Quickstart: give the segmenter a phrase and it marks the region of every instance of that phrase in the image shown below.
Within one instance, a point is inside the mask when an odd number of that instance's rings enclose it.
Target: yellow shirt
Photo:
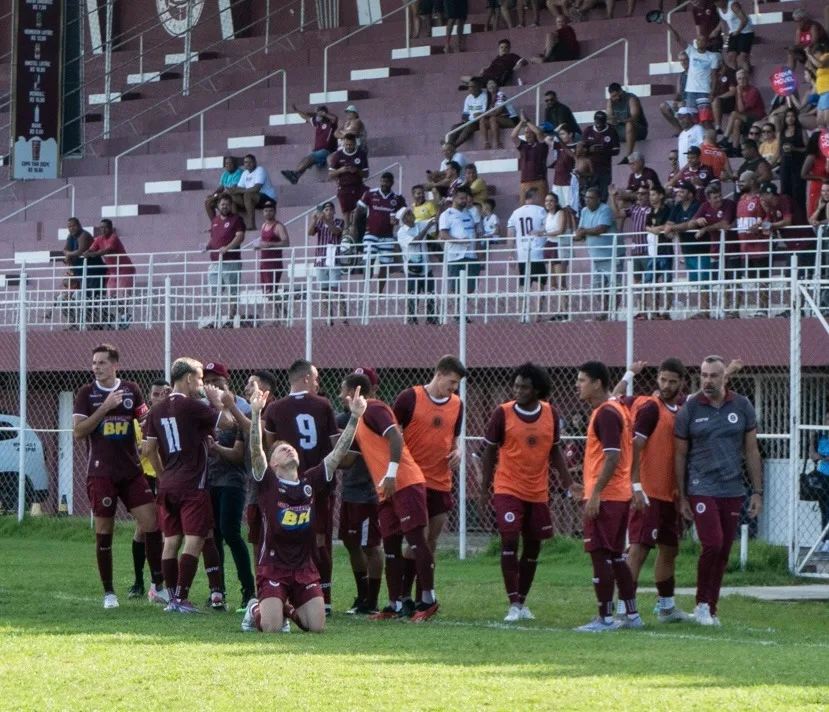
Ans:
[[[488,188],[484,180],[479,177],[473,181],[471,185],[468,186],[472,195],[473,201],[481,206],[488,197]]]
[[[433,218],[437,217],[438,213],[436,205],[432,202],[428,200],[418,206],[412,205],[411,208],[416,222],[426,222]],[[437,226],[433,231],[428,234],[432,235],[437,233]]]
[[[140,462],[145,475],[149,477],[156,477],[156,473],[149,459],[146,456],[140,455]],[[141,446],[143,439],[143,435],[139,421],[135,418],[134,423],[134,427],[136,438],[136,443],[140,452]]]
[[[820,95],[829,91],[829,67],[822,67],[817,69],[816,73],[815,88],[816,92]],[[829,53],[825,53],[818,58],[822,61],[825,61],[828,56],[829,58]]]

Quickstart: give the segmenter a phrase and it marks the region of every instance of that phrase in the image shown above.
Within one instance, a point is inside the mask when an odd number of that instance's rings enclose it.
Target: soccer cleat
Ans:
[[[573,630],[577,632],[598,633],[619,630],[613,621],[608,622],[598,616],[588,623]]]
[[[710,610],[709,604],[705,603],[698,603],[694,610],[694,618],[698,624],[706,626],[711,626],[715,625]]]
[[[348,609],[344,612],[348,615],[354,615],[358,613],[360,608],[363,603],[362,599],[356,597],[353,604],[351,608]]]
[[[283,633],[287,634],[291,633],[291,626],[290,621],[289,619],[285,619],[279,633]]]
[[[331,604],[325,604],[325,617],[328,618],[332,617],[333,613],[332,607]]]
[[[151,603],[157,603],[167,606],[170,602],[170,598],[168,590],[161,585],[157,587],[155,584],[152,584],[147,594],[148,601]]]
[[[364,615],[371,616],[378,613],[377,607],[372,607],[368,602],[362,602],[358,607],[355,613],[358,615]]]
[[[219,612],[226,612],[228,609],[226,603],[224,599],[224,595],[220,592],[213,592],[210,596],[208,603],[211,610]]]
[[[169,604],[163,609],[165,613],[178,612],[178,604],[176,600],[171,600]]]
[[[525,605],[523,605],[520,610],[520,614],[519,616],[520,620],[535,620],[535,617],[528,607]]]
[[[687,613],[677,608],[665,611],[659,610],[657,620],[660,623],[667,623],[686,622],[694,620],[694,616]]]
[[[440,608],[439,603],[436,601],[430,604],[422,602],[418,605],[414,614],[411,618],[412,621],[416,623],[420,622],[424,622],[436,614],[437,614]]]
[[[641,617],[638,614],[633,617],[627,616],[615,622],[616,627],[620,629],[636,629],[643,628],[645,625]]]
[[[196,607],[193,603],[186,599],[184,600],[176,600],[176,611],[183,614],[200,614],[203,612]]]
[[[104,595],[103,602],[103,609],[114,609],[119,607],[119,603],[116,594],[113,592],[109,592]]]
[[[138,582],[133,584],[130,588],[128,594],[128,599],[135,599],[144,597],[145,591],[144,584]]]
[[[241,626],[243,632],[257,632],[257,627],[256,627],[253,615],[253,609],[258,603],[258,599],[254,598],[249,599],[245,609],[244,615]]]
[[[401,614],[393,606],[389,605],[377,613],[369,617],[370,620],[389,620],[401,618]]]
[[[400,613],[400,617],[410,618],[413,616],[417,609],[414,602],[411,598],[407,598],[402,601],[402,608]]]
[[[519,621],[521,617],[521,608],[516,605],[510,605],[508,612],[503,621],[510,623]]]

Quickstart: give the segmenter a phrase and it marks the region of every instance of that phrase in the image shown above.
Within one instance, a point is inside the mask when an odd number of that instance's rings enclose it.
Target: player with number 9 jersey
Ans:
[[[326,398],[307,392],[291,394],[270,404],[265,412],[264,425],[267,441],[269,445],[276,441],[284,441],[292,445],[297,451],[300,459],[299,470],[302,473],[320,464],[332,449],[332,439],[336,438],[339,432],[334,411],[330,403]]]

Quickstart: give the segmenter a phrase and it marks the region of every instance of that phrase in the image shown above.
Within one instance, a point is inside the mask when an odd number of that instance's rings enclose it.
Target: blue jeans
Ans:
[[[242,487],[218,486],[210,489],[214,518],[214,537],[220,556],[222,571],[222,587],[225,591],[225,566],[224,543],[230,548],[242,590],[254,596],[255,587],[249,551],[241,532],[241,527],[247,494]]]
[[[711,280],[711,260],[709,256],[705,255],[686,255],[685,260],[690,282],[707,281]]]

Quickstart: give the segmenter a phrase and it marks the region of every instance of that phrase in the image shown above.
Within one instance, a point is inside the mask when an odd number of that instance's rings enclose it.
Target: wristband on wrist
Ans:
[[[643,490],[641,483],[637,482],[632,484],[632,490],[635,492],[642,492]]]
[[[624,375],[623,378],[624,381],[629,384],[633,384],[632,383],[635,376],[634,372],[630,370],[627,370]]]
[[[384,478],[395,479],[398,471],[399,463],[390,462],[388,466],[387,471]]]

